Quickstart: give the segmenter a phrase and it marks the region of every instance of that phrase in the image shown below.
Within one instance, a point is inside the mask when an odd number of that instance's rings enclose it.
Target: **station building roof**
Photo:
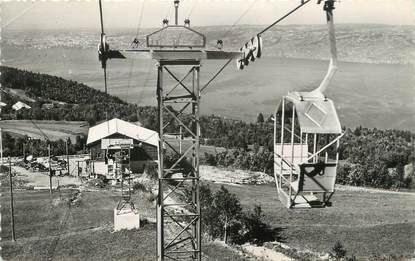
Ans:
[[[158,146],[159,138],[158,133],[154,131],[144,128],[133,123],[127,122],[117,118],[115,118],[108,121],[103,122],[93,127],[89,128],[87,141],[87,145],[91,144],[95,142],[108,137],[115,134],[120,134],[128,137],[132,139],[146,143],[154,146]]]

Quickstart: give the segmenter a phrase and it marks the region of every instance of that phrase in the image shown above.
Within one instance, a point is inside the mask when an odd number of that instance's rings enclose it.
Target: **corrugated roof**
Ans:
[[[315,95],[314,93],[306,93],[296,92],[294,93],[288,93],[290,94],[286,97],[295,104],[296,112],[301,130],[304,133],[317,133],[338,134],[342,133],[341,125],[333,102],[332,100],[319,95]]]
[[[95,126],[90,128],[88,132],[87,144],[90,144],[94,142],[107,137],[114,134],[119,134],[124,135],[128,137],[154,146],[158,146],[159,137],[157,132],[150,130],[129,122],[127,122],[117,118],[115,118],[108,121],[99,124]]]

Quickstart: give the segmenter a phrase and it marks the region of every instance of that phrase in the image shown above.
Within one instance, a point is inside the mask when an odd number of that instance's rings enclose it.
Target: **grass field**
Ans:
[[[155,207],[154,196],[147,192],[138,192],[132,197],[143,221],[141,229],[132,231],[112,232],[113,210],[119,198],[120,192],[108,190],[87,190],[64,189],[60,192],[56,190],[51,199],[47,190],[37,191],[23,188],[40,173],[24,176],[19,175],[14,178],[15,194],[15,218],[17,243],[10,242],[10,198],[7,175],[1,175],[1,216],[2,258],[9,260],[155,260],[155,245],[156,231],[155,224],[143,220],[155,220]],[[260,204],[265,212],[264,221],[278,232],[278,240],[298,250],[309,250],[315,252],[327,253],[338,240],[347,248],[348,255],[356,255],[361,260],[390,260],[394,257],[408,257],[414,254],[415,226],[415,194],[372,190],[367,191],[343,188],[334,195],[332,207],[319,209],[297,210],[288,210],[278,201],[275,188],[271,185],[225,185],[230,191],[238,196],[245,210]],[[213,242],[204,244],[204,260],[257,260],[250,256],[242,256],[237,252],[220,244]],[[204,181],[214,190],[219,188],[221,184]]]
[[[27,135],[30,137],[44,139],[42,132],[51,140],[65,139],[69,136],[74,144],[77,135],[87,135],[89,126],[86,122],[78,121],[48,121],[44,120],[40,121],[36,120],[32,121],[28,120],[5,120],[0,122],[0,126],[4,131],[19,135]],[[200,152],[201,158],[203,159],[205,153],[214,154],[225,150],[224,148],[201,145]],[[168,140],[178,152],[179,150],[179,139],[170,137]],[[185,151],[193,144],[188,140],[182,140],[182,150]]]
[[[375,257],[388,256],[409,256],[414,254],[415,244],[415,194],[405,193],[394,193],[382,192],[374,193],[350,191],[337,191],[333,198],[333,206],[328,208],[296,210],[287,210],[278,200],[275,187],[267,185],[244,185],[232,186],[226,185],[230,192],[237,194],[243,206],[250,209],[256,204],[262,205],[265,215],[265,221],[275,228],[279,228],[280,232],[279,236],[283,242],[298,249],[306,249],[321,252],[327,252],[332,248],[336,241],[340,241],[345,247],[350,255],[355,255],[365,260],[375,260]],[[212,189],[220,188],[219,184],[209,183]]]
[[[34,120],[33,122],[29,120],[3,120],[5,121],[0,121],[0,125],[3,131],[14,133],[20,135],[28,135],[29,137],[36,138],[44,139],[45,138],[42,132],[51,140],[65,139],[70,137],[73,143],[75,142],[75,137],[78,135],[86,135],[88,131],[88,125],[86,122],[78,121],[40,121]]]
[[[142,222],[142,227],[137,230],[112,232],[113,210],[119,197],[119,192],[103,191],[83,192],[77,196],[77,202],[70,206],[67,202],[76,195],[76,190],[65,190],[60,193],[55,192],[51,201],[48,191],[39,192],[27,190],[15,191],[15,205],[16,243],[11,242],[10,231],[10,219],[9,192],[3,187],[1,201],[1,217],[2,257],[6,260],[136,260],[156,260],[156,224]],[[204,261],[220,261],[224,260],[235,261],[249,260],[237,253],[216,243],[212,242],[204,244]],[[135,207],[139,210],[141,220],[155,216],[155,203],[148,200],[142,195],[134,195]]]

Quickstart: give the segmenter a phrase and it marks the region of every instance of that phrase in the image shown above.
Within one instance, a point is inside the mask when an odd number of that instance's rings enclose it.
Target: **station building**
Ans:
[[[104,122],[90,128],[88,132],[87,145],[89,147],[91,154],[90,168],[91,174],[97,175],[97,174],[106,176],[109,179],[117,179],[117,163],[115,157],[116,153],[128,151],[129,159],[129,173],[143,173],[146,167],[157,167],[158,163],[159,138],[157,132],[142,127],[137,124],[124,121],[120,119],[115,118]]]

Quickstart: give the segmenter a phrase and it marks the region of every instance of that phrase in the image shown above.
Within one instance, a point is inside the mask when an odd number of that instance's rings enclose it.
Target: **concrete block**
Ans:
[[[134,211],[136,210],[127,207],[127,208],[122,209],[118,214],[118,211],[115,207],[114,212],[114,231],[119,231],[123,229],[131,230],[132,229],[136,229],[140,228],[140,218],[139,214]]]

